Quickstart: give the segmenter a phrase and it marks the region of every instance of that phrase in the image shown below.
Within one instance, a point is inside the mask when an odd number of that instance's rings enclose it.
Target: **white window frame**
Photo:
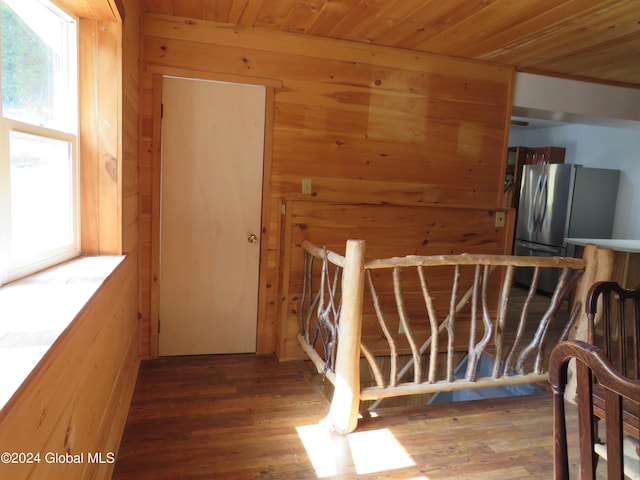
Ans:
[[[75,119],[62,129],[53,128],[33,124],[5,117],[2,111],[1,97],[2,89],[2,79],[0,74],[0,285],[23,277],[73,258],[79,256],[81,251],[80,241],[79,146],[78,121],[79,117],[78,104],[78,57],[79,27],[78,18],[61,9],[49,0],[38,0],[55,13],[65,15],[75,21],[74,38],[69,38],[70,42],[75,40],[70,53],[76,57],[69,60],[70,90],[76,94],[71,96],[71,102],[64,108],[75,112]],[[11,257],[11,199],[9,137],[12,131],[67,142],[71,145],[72,178],[71,187],[73,227],[71,244],[34,255],[17,263]]]

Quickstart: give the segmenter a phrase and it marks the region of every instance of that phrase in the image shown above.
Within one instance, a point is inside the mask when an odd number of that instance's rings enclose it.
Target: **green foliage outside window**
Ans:
[[[2,104],[5,115],[11,113],[19,118],[25,116],[30,117],[34,112],[22,112],[21,109],[41,110],[45,106],[52,105],[52,81],[42,81],[53,77],[54,71],[55,56],[50,48],[46,44],[5,2],[0,1],[2,60]],[[38,111],[39,117],[44,118],[48,117],[46,112]]]

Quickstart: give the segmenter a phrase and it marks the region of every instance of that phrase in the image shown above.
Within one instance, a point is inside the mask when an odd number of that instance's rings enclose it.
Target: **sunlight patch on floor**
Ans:
[[[331,434],[326,427],[319,425],[309,425],[307,426],[298,426],[296,429],[318,478],[325,478],[333,476],[337,474],[337,466],[335,460],[335,455]],[[338,459],[342,456],[338,454]]]
[[[414,466],[415,462],[389,429],[383,429],[352,433],[348,435],[348,441],[357,474],[366,474],[391,470]]]
[[[345,473],[345,467],[359,475],[390,471],[415,466],[415,462],[389,429],[382,429],[352,433],[345,436],[330,433],[324,425],[309,425],[296,427],[299,436],[304,446],[318,478],[325,478]],[[412,480],[429,480],[423,476]]]

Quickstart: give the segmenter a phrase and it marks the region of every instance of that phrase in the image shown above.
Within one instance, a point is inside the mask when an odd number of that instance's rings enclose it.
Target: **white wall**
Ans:
[[[566,148],[565,162],[580,164],[591,167],[618,169],[621,171],[616,211],[613,229],[613,238],[640,240],[640,128],[624,128],[574,124],[537,129],[512,128],[509,141],[509,146],[560,146]]]

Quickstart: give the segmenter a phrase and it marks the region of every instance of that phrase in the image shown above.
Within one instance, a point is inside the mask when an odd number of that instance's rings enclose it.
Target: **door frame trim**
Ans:
[[[152,76],[152,136],[151,155],[152,159],[151,172],[151,237],[150,294],[149,353],[152,358],[159,357],[159,283],[160,261],[160,213],[161,177],[161,121],[163,76],[176,76],[197,80],[209,80],[250,85],[257,85],[265,87],[265,124],[263,154],[261,222],[257,320],[256,343],[256,354],[273,353],[275,348],[275,329],[265,321],[266,317],[268,284],[267,280],[268,246],[270,241],[269,222],[271,214],[271,178],[275,100],[275,89],[282,84],[275,80],[252,77],[234,76],[193,70],[155,67]],[[279,232],[273,232],[275,236]]]

